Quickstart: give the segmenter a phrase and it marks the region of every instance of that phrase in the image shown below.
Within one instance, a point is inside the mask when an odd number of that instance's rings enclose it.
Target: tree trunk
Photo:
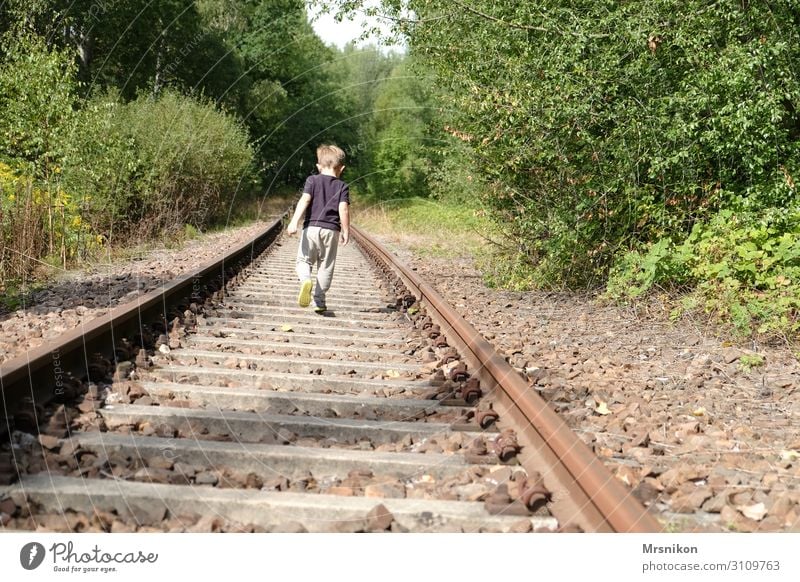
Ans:
[[[79,70],[80,78],[87,83],[91,81],[91,77],[90,68],[93,57],[94,39],[93,35],[90,33],[80,33],[76,40],[77,40],[77,47],[79,58]]]
[[[155,73],[153,89],[153,98],[155,99],[159,96],[163,83],[163,68],[165,41],[166,33],[162,27],[161,19],[159,19],[159,27],[161,30],[157,43],[156,54]]]

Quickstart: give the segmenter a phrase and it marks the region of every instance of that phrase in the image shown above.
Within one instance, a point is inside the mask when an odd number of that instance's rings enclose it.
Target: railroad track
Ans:
[[[100,531],[223,530],[270,531],[654,531],[659,526],[598,461],[497,353],[432,290],[363,233],[357,232],[358,245],[341,248],[326,315],[296,307],[295,239],[277,239],[263,254],[257,251],[277,237],[278,223],[248,249],[253,262],[234,275],[224,262],[186,280],[167,299],[143,300],[134,318],[116,314],[124,329],[117,331],[112,322],[83,332],[84,345],[113,345],[114,356],[89,359],[72,334],[65,345],[46,346],[31,357],[28,406],[12,409],[7,400],[25,393],[18,362],[0,370],[7,416],[28,432],[14,432],[9,451],[0,455],[10,484],[0,489],[0,515],[8,528]],[[58,368],[72,371],[60,379],[62,402],[41,406],[53,384],[53,353],[59,354]],[[247,262],[247,245],[226,263]],[[221,272],[225,284],[206,279],[211,272]]]

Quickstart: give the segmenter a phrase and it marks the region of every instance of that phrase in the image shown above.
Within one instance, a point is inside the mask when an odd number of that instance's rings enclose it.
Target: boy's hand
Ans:
[[[286,229],[288,234],[291,235],[295,234],[298,230],[298,226],[311,202],[311,194],[307,193],[303,193],[296,206],[295,212]]]
[[[350,236],[349,231],[345,231],[343,230],[340,234],[340,241],[343,246],[345,246],[349,243],[350,239]]]

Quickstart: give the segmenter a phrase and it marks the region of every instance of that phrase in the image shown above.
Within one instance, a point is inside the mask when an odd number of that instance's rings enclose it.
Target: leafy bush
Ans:
[[[462,204],[472,208],[480,207],[484,204],[491,191],[484,182],[482,169],[474,165],[467,144],[456,138],[452,138],[440,140],[429,147],[438,151],[436,158],[437,163],[433,164],[428,179],[429,188],[431,195],[440,200],[456,204]]]
[[[480,169],[492,192],[486,201],[498,222],[508,226],[511,260],[524,260],[532,272],[529,279],[538,285],[594,286],[604,283],[610,267],[623,254],[666,239],[681,241],[698,221],[702,223],[740,199],[753,199],[753,208],[779,207],[791,193],[779,183],[800,168],[800,25],[800,15],[794,2],[744,2],[725,0],[711,5],[700,0],[636,0],[625,2],[500,2],[480,0],[454,5],[444,0],[412,0],[400,3],[386,0],[382,7],[398,20],[398,30],[408,33],[411,55],[436,75],[440,94],[441,126],[465,138],[471,153],[465,164]],[[410,10],[419,24],[408,23],[406,10]],[[339,2],[350,9],[365,2]]]
[[[101,233],[107,238],[112,237],[115,228],[129,228],[137,219],[128,215],[129,209],[134,205],[138,190],[137,177],[143,164],[135,140],[122,128],[121,111],[123,106],[114,94],[90,100],[77,112],[72,133],[69,137],[70,148],[66,158],[64,176],[65,188],[74,193],[82,209],[84,217],[94,232]]]
[[[680,250],[686,257],[691,276],[696,283],[695,293],[702,302],[705,311],[715,316],[720,322],[732,324],[739,333],[794,336],[800,329],[800,207],[796,203],[792,209],[770,209],[762,213],[722,211],[707,225],[697,225]]]
[[[42,258],[65,266],[72,258],[91,251],[108,238],[150,235],[165,229],[183,233],[185,222],[200,227],[219,217],[239,194],[251,192],[254,184],[253,153],[245,128],[233,117],[217,109],[212,102],[165,90],[159,99],[142,97],[126,105],[113,93],[82,103],[76,98],[78,86],[72,60],[66,53],[48,49],[40,39],[22,36],[0,62],[0,186],[0,226],[3,245],[0,279],[26,278]]]
[[[115,228],[130,233],[133,228],[144,236],[163,230],[182,231],[186,222],[202,228],[234,202],[235,197],[250,193],[255,183],[253,155],[246,130],[237,120],[215,108],[213,103],[181,95],[173,91],[165,91],[157,100],[143,96],[125,105],[111,96],[91,101],[79,117],[80,129],[73,136],[73,155],[69,171],[71,189],[80,193],[91,209],[94,227],[108,235]]]
[[[429,176],[435,164],[436,141],[430,136],[430,128],[433,111],[429,88],[412,70],[406,62],[395,67],[375,98],[373,120],[373,142],[369,144],[371,166],[368,181],[372,195],[386,199],[420,196],[426,196],[430,193]]]
[[[662,239],[651,245],[646,252],[631,251],[625,254],[614,266],[611,271],[606,290],[607,295],[615,298],[636,299],[644,295],[654,287],[668,284],[673,285],[685,279],[686,267],[683,256],[678,253],[674,245],[670,239]]]
[[[758,212],[723,210],[707,222],[696,224],[689,236],[678,245],[665,238],[650,246],[646,253],[630,252],[613,268],[606,295],[613,298],[636,299],[657,285],[673,287],[678,283],[691,284],[691,294],[682,302],[686,310],[703,310],[718,322],[730,326],[741,335],[757,334],[765,336],[795,336],[800,329],[800,204],[797,200],[790,208],[773,208]]]
[[[124,134],[132,139],[139,155],[140,167],[138,191],[141,205],[138,216],[152,218],[156,215],[179,218],[176,227],[183,228],[183,221],[202,226],[221,209],[224,202],[231,203],[237,192],[248,191],[253,185],[253,152],[249,145],[247,130],[231,116],[217,110],[211,102],[196,100],[170,91],[164,93],[158,100],[142,97],[124,107],[121,113],[120,126]]]
[[[17,165],[26,164],[36,179],[48,180],[52,177],[55,169],[61,165],[68,141],[67,137],[73,125],[76,100],[77,83],[74,79],[75,69],[72,58],[65,52],[49,50],[41,39],[31,36],[23,36],[9,48],[7,54],[0,53],[0,109],[0,139],[3,147],[0,154],[8,162],[15,159]]]
[[[24,279],[32,274],[39,258],[48,257],[63,265],[74,256],[81,240],[88,242],[89,233],[76,200],[63,188],[63,168],[69,148],[69,134],[74,123],[77,85],[72,60],[66,53],[48,50],[43,41],[31,36],[23,36],[4,54],[0,67],[0,157],[0,236],[2,243],[0,262],[0,283],[13,278]]]
[[[681,0],[633,0],[626,2],[500,2],[481,0],[455,4],[442,0],[383,1],[381,6],[396,23],[396,32],[407,35],[411,57],[437,77],[440,128],[463,142],[445,153],[463,158],[463,166],[480,171],[485,205],[506,235],[503,243],[504,264],[493,270],[500,283],[523,287],[598,287],[608,282],[608,295],[632,300],[657,287],[690,291],[683,304],[705,311],[741,332],[796,334],[800,288],[796,251],[798,194],[795,183],[800,167],[800,17],[796,1],[760,2]],[[346,11],[368,8],[363,0],[336,2]],[[459,156],[462,143],[467,145],[467,156]]]

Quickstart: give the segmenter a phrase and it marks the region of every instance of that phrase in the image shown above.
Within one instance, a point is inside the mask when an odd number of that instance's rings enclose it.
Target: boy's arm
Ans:
[[[311,195],[308,193],[303,193],[298,203],[294,214],[287,228],[287,233],[291,235],[297,233],[299,222],[303,217],[311,201]]]
[[[338,211],[341,223],[341,227],[340,240],[343,245],[348,245],[350,238],[350,223],[349,202],[343,201],[339,203]]]

